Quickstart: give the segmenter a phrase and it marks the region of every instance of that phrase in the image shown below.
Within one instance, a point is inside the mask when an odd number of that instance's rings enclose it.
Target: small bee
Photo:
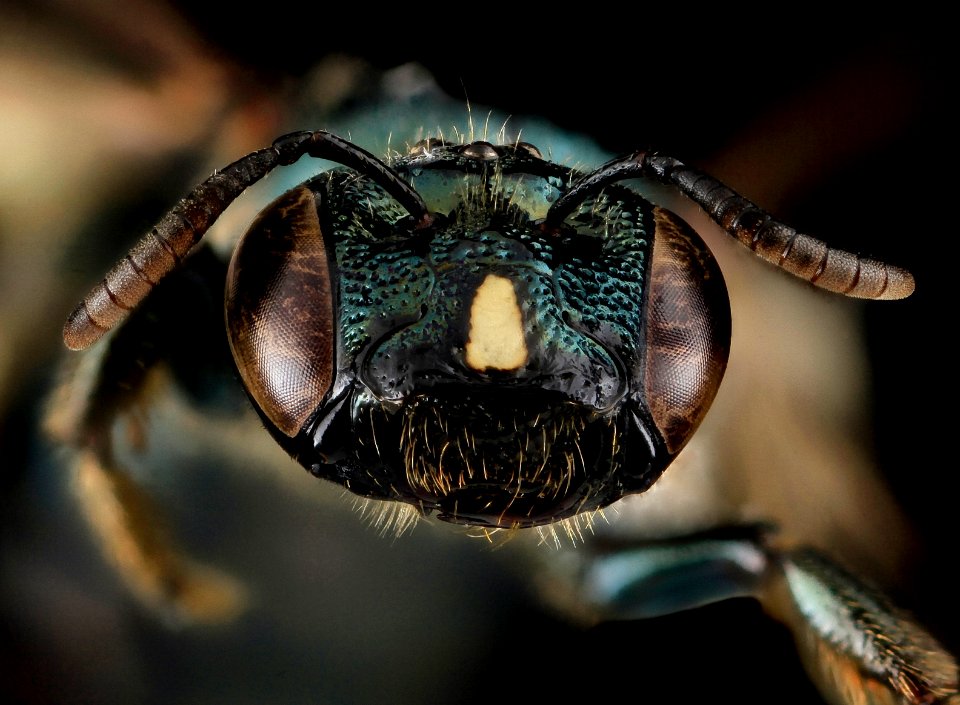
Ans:
[[[59,436],[78,450],[87,480],[115,499],[115,517],[101,523],[105,542],[124,547],[121,569],[147,600],[201,613],[231,604],[225,582],[204,581],[138,517],[139,491],[113,455],[114,421],[134,404],[148,368],[171,353],[189,361],[190,341],[176,340],[178,323],[190,314],[184,272],[206,282],[225,278],[224,313],[230,357],[253,407],[278,445],[316,477],[331,481],[366,499],[390,502],[391,520],[399,533],[423,515],[493,533],[560,526],[575,535],[609,504],[651,488],[694,435],[720,387],[730,350],[731,313],[722,271],[705,243],[681,218],[637,193],[627,182],[641,177],[675,188],[737,240],[774,265],[823,289],[862,299],[899,299],[911,295],[915,282],[908,271],[833,248],[782,223],[715,179],[656,151],[638,151],[586,173],[551,162],[533,144],[425,139],[389,166],[363,149],[326,131],[292,133],[216,172],[169,212],[72,312],[63,331],[69,349],[99,348],[87,395]],[[761,532],[691,536],[668,547],[627,548],[587,555],[577,570],[577,599],[606,616],[650,615],[649,603],[664,603],[660,578],[687,572],[689,584],[710,577],[694,591],[669,594],[670,610],[743,593],[758,594],[793,630],[815,682],[836,702],[958,703],[956,663],[930,636],[870,588],[816,552],[773,549]],[[342,164],[282,194],[257,217],[222,270],[209,263],[200,239],[231,202],[274,169],[306,155]]]

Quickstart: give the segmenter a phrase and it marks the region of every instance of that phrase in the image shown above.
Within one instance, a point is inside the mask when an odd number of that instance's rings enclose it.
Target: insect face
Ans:
[[[63,331],[67,346],[81,350],[116,328],[86,375],[61,436],[75,447],[83,499],[108,551],[143,599],[191,619],[219,619],[236,612],[241,593],[231,580],[183,561],[139,508],[147,505],[114,453],[114,433],[146,396],[147,374],[160,364],[224,357],[220,336],[204,345],[183,333],[192,319],[209,325],[209,306],[190,306],[224,278],[222,261],[201,250],[162,288],[154,285],[177,269],[232,200],[275,168],[309,155],[343,165],[288,191],[262,212],[235,248],[226,276],[226,336],[246,392],[276,441],[311,472],[363,496],[393,501],[381,515],[401,531],[417,512],[490,529],[546,525],[649,489],[687,442],[712,403],[726,366],[730,332],[729,303],[717,263],[697,235],[678,218],[618,182],[645,176],[677,188],[734,238],[768,261],[824,289],[862,298],[895,299],[909,296],[915,284],[908,271],[842,251],[785,225],[704,173],[656,152],[635,152],[584,174],[544,160],[531,145],[421,143],[391,166],[328,132],[295,132],[213,174],[177,205],[106,276],[71,314]],[[718,527],[652,544],[610,534],[601,550],[576,551],[556,562],[559,603],[604,617],[651,615],[752,594],[793,630],[810,669],[831,702],[955,702],[957,663],[933,638],[852,576],[802,549],[777,547],[756,527]],[[144,308],[116,329],[144,301]]]
[[[278,443],[312,472],[364,496],[403,501],[450,521],[497,527],[522,527],[548,523],[609,504],[627,493],[642,492],[654,482],[696,429],[717,391],[728,356],[730,317],[725,288],[714,258],[685,223],[616,182],[644,176],[678,188],[736,239],[779,267],[828,290],[864,298],[895,299],[910,295],[914,285],[910,272],[837,249],[785,225],[709,176],[657,152],[636,151],[584,175],[543,159],[532,145],[421,143],[391,168],[360,148],[325,131],[292,133],[216,172],[166,215],[74,310],[63,329],[67,346],[81,350],[119,324],[190,251],[232,200],[279,165],[290,165],[306,154],[345,165],[285,193],[262,213],[233,253],[225,296],[228,337],[244,386]]]
[[[409,502],[448,521],[495,527],[532,527],[605,506],[628,493],[643,492],[658,478],[695,429],[717,391],[726,361],[729,341],[729,306],[720,271],[701,240],[680,219],[620,185],[585,195],[559,227],[544,227],[546,214],[580,174],[545,160],[528,144],[494,146],[484,142],[455,146],[431,139],[392,166],[419,193],[432,216],[429,223],[411,217],[375,176],[346,169],[333,170],[280,197],[262,213],[235,250],[227,285],[227,323],[233,355],[248,392],[277,441],[313,473],[365,496]]]

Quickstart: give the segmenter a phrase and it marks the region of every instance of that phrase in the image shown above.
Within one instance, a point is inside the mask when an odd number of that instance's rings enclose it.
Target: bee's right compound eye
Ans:
[[[717,393],[728,359],[731,329],[729,299],[719,266],[701,238],[679,217],[661,208],[654,208],[656,228],[652,256],[646,315],[646,353],[643,391],[648,409],[663,438],[668,451],[674,455],[682,449],[702,420]]]
[[[331,275],[318,216],[315,194],[304,186],[284,194],[264,210],[237,246],[230,263],[226,294],[226,318],[229,342],[240,374],[249,393],[267,419],[286,436],[293,438],[319,406],[332,384],[334,369],[335,332]]]

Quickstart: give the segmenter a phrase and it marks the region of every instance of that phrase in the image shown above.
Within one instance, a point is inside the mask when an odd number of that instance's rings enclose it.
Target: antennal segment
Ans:
[[[711,176],[685,165],[677,159],[652,152],[640,151],[607,163],[574,184],[570,190],[555,202],[547,214],[543,226],[548,231],[558,230],[565,219],[586,199],[610,184],[628,179],[646,177],[674,186],[703,209],[725,231],[767,261],[823,289],[853,297],[876,299],[902,299],[910,295],[916,288],[912,274],[901,268],[834,248],[779,221]]]
[[[277,139],[270,148],[251,153],[212,175],[183,199],[156,224],[104,278],[71,313],[63,329],[64,342],[69,349],[84,350],[124,320],[162,278],[174,270],[228,206],[246,189],[264,177],[275,168],[292,164],[304,155],[334,161],[357,170],[377,182],[411,214],[418,228],[426,227],[433,220],[420,195],[395,172],[371,154],[351,143],[325,131],[303,131],[289,134]]]

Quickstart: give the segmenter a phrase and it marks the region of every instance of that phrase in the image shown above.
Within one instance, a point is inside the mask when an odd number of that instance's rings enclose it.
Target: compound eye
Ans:
[[[241,240],[233,254],[228,273],[225,305],[228,337],[237,367],[250,396],[276,428],[289,437],[295,436],[319,406],[332,384],[335,340],[331,275],[319,221],[315,193],[301,186],[284,194],[265,209]]]
[[[666,209],[654,208],[656,228],[651,266],[647,311],[647,334],[645,390],[648,407],[670,453],[678,453],[696,429],[713,401],[725,370],[730,345],[730,308],[726,287],[717,263],[699,236],[681,219]]]

